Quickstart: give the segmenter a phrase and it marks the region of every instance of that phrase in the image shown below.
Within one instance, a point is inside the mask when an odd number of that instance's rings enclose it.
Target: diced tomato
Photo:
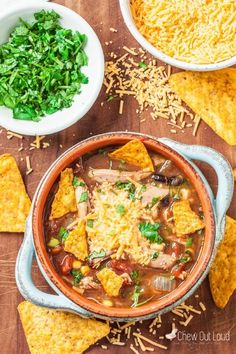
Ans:
[[[61,264],[60,265],[62,274],[64,275],[68,275],[70,272],[71,271],[74,259],[75,258],[71,255],[66,255],[68,256],[65,256]]]
[[[132,271],[132,266],[128,263],[130,262],[125,261],[115,260],[111,260],[109,263],[109,267],[111,268],[115,271],[117,271],[123,273],[131,273]]]
[[[176,258],[180,258],[179,257],[182,252],[182,246],[176,242],[172,242],[171,245],[171,252],[175,254]]]
[[[184,269],[184,265],[186,264],[181,264],[177,266],[176,266],[171,270],[171,274],[175,276],[177,278],[179,278],[180,275]]]

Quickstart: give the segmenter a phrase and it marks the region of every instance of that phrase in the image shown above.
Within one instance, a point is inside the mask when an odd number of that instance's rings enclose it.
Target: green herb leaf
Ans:
[[[141,61],[140,63],[139,61],[139,67],[144,69],[145,70],[146,70],[148,66],[145,62]]]
[[[79,181],[78,177],[76,176],[73,177],[72,185],[76,188],[80,186],[83,187],[87,185],[82,181]]]
[[[159,253],[158,252],[154,252],[152,256],[152,259],[157,259],[159,255]]]
[[[152,199],[152,203],[151,201],[152,206],[153,206],[159,202],[160,201],[160,197],[153,197]]]
[[[69,231],[63,227],[61,227],[59,231],[59,234],[58,235],[61,241],[64,242],[65,242],[69,234]]]
[[[119,182],[115,182],[117,183],[115,184],[118,189],[128,190],[126,191],[128,191],[129,199],[134,200],[135,198],[135,194],[136,188],[134,184],[130,182],[126,183],[118,181]]]
[[[121,214],[119,215],[124,215],[126,213],[124,205],[120,204],[121,205],[117,205],[116,209],[117,213]]]
[[[179,259],[179,263],[187,263],[191,261],[192,260],[191,257],[192,256],[190,256],[186,254],[187,255],[182,255]]]
[[[149,222],[143,222],[145,223],[140,223],[138,227],[140,232],[141,232],[142,236],[146,237],[151,243],[156,243],[160,244],[163,242],[163,238],[159,235],[158,231],[160,227],[160,223],[155,223],[153,224]]]
[[[88,192],[82,192],[80,197],[79,202],[80,203],[86,202],[88,199]]]
[[[185,246],[186,244],[186,247],[192,247],[193,239],[194,238],[190,237],[187,239]]]
[[[147,189],[146,185],[142,185],[140,192],[141,190],[141,192],[145,192]]]
[[[79,284],[83,278],[84,277],[82,273],[78,270],[76,269],[72,269],[71,271],[71,275],[72,275],[74,279],[73,280],[73,285],[75,285],[75,286]]]
[[[103,250],[102,250],[99,252],[94,251],[88,256],[88,260],[90,261],[96,258],[104,258],[106,256],[106,252]]]
[[[90,219],[88,219],[87,222],[87,226],[91,228],[93,228],[94,222],[94,220]]]
[[[118,96],[116,95],[110,95],[107,99],[107,100],[105,101],[110,102],[116,98]]]
[[[139,271],[135,270],[131,272],[130,275],[132,280],[135,284],[139,284],[139,281],[140,275]]]
[[[132,297],[132,301],[133,301],[132,307],[137,307],[139,300],[141,290],[141,286],[139,285],[135,285],[134,290]]]

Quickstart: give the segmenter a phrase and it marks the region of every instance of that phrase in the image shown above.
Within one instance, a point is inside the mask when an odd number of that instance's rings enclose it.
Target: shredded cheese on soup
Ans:
[[[168,55],[182,61],[200,64],[216,63],[230,58],[236,55],[236,0],[131,0],[131,10],[137,27],[143,36],[153,45],[159,50]]]
[[[128,255],[130,255],[133,260],[141,264],[149,264],[156,246],[159,250],[163,245],[152,244],[144,237],[140,234],[138,227],[139,222],[147,216],[147,212],[139,199],[133,200],[129,199],[127,191],[119,189],[108,183],[103,183],[99,189],[94,188],[93,195],[93,208],[92,213],[87,216],[87,219],[93,219],[93,228],[87,227],[86,231],[87,231],[90,252],[111,251],[115,251],[115,257],[120,259],[124,252]]]

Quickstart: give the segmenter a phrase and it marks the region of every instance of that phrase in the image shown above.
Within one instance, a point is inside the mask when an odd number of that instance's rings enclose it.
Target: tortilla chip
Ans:
[[[196,213],[191,209],[190,204],[188,200],[181,200],[183,201],[176,202],[174,203],[173,208],[173,214],[175,223],[175,227],[177,236],[180,236],[193,233],[198,230],[199,230],[205,227],[204,223]]]
[[[88,255],[88,250],[86,236],[85,225],[83,220],[80,220],[78,224],[76,229],[72,230],[69,234],[65,242],[64,246],[64,250],[71,253],[75,255],[78,259],[83,261]]]
[[[210,285],[212,296],[216,305],[220,308],[224,308],[228,302],[231,296],[236,288],[236,256],[235,252],[236,248],[236,220],[226,216],[226,227],[223,241],[221,243],[217,251],[216,256],[210,271],[209,276]]]
[[[110,296],[118,296],[119,294],[120,289],[122,286],[124,279],[120,276],[115,273],[115,272],[108,268],[103,268],[102,270],[97,273],[97,277],[101,283],[106,293]]]
[[[20,317],[31,354],[80,354],[103,337],[109,334],[110,330],[109,326],[105,323],[91,319],[84,319],[77,315],[60,311],[53,310],[36,306],[26,301],[19,304],[18,309]]]
[[[236,68],[227,68],[229,69],[207,72],[182,72],[171,75],[169,82],[172,88],[187,105],[196,113],[222,138],[230,145],[236,145]]]
[[[25,227],[26,219],[29,213],[31,202],[28,195],[27,195],[23,180],[19,170],[16,162],[13,156],[9,154],[5,154],[0,156],[0,232],[25,232]]]
[[[50,220],[54,219],[59,218],[70,212],[75,212],[77,211],[75,194],[74,188],[72,184],[73,180],[73,170],[70,168],[68,168],[61,172],[61,173],[58,191],[57,191],[52,204],[51,212],[50,216]]]
[[[146,148],[140,140],[136,139],[130,141],[126,144],[120,148],[108,154],[109,157],[115,159],[122,160],[143,169],[144,170],[153,172],[154,170],[153,164],[151,159]]]

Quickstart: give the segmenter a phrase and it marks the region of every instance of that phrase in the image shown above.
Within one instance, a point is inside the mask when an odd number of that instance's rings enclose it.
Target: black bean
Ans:
[[[161,204],[163,207],[167,207],[170,203],[171,199],[169,194],[167,195],[161,200]]]
[[[184,183],[184,179],[181,175],[173,176],[170,177],[159,174],[153,174],[151,178],[158,182],[168,184],[166,185],[178,186]]]

